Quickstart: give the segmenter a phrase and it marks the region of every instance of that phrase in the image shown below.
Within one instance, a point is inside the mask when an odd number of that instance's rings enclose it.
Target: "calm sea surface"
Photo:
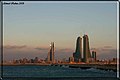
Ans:
[[[3,66],[3,76],[6,77],[115,77],[117,76],[116,72],[111,71],[107,71],[96,69],[91,68],[89,69],[72,68],[67,67],[53,66]]]

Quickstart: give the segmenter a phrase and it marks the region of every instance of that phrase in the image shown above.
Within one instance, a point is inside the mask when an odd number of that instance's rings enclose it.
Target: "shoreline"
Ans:
[[[44,63],[19,63],[15,64],[11,63],[2,63],[4,64],[0,64],[1,65],[5,66],[8,65],[10,66],[15,65],[77,65],[75,66],[79,65],[83,65],[81,66],[86,65],[90,65],[95,66],[93,65],[98,65],[105,66],[103,65],[112,66],[117,66],[117,64],[74,64],[64,63],[56,64]]]
[[[51,64],[41,64],[35,63],[31,64],[33,63],[27,64],[29,63],[25,64],[21,63],[23,64],[3,64],[3,66],[38,66],[36,65],[41,66],[49,66]]]

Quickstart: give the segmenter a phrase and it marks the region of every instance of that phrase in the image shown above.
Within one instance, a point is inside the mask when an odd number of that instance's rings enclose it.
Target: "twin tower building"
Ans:
[[[84,35],[83,38],[83,49],[82,46],[82,38],[80,37],[77,38],[76,49],[74,53],[73,54],[73,58],[74,60],[72,61],[77,62],[82,62],[89,63],[91,60],[92,59],[96,60],[96,52],[94,51],[92,51],[92,57],[91,55],[89,45],[89,40],[87,35]],[[51,42],[50,47],[50,49],[48,53],[47,60],[49,62],[55,63],[54,62],[54,42]],[[83,59],[82,56],[82,48],[83,50]]]
[[[76,49],[74,53],[73,52],[74,62],[82,62],[89,63],[90,62],[92,57],[90,52],[89,43],[89,39],[87,35],[84,35],[83,38],[83,49],[82,46],[82,38],[80,37],[77,38],[76,47]],[[82,48],[83,50],[83,59],[82,56]]]

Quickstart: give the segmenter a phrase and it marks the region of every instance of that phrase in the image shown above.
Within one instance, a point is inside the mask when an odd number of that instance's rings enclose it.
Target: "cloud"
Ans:
[[[97,51],[95,52],[101,51],[101,48],[92,48],[89,50],[93,51]]]
[[[34,47],[28,46],[26,47],[25,45],[19,46],[12,46],[8,45],[3,47],[5,47],[3,54],[4,60],[8,60],[7,61],[15,59],[19,59],[24,58],[33,59],[35,57],[39,57],[41,59],[45,59],[47,56],[48,52],[49,51],[45,50],[45,48],[41,48],[43,50],[37,50],[40,49],[39,47],[36,47],[38,49],[34,49],[36,48]]]
[[[33,49],[40,50],[48,50],[50,48],[45,48],[37,47]]]
[[[17,59],[25,57],[32,58],[36,56],[38,56],[40,58],[45,59],[47,57],[49,50],[49,48],[45,47],[31,47],[24,45],[19,46],[15,45],[7,45],[3,47],[5,48],[4,52],[4,58],[7,59],[12,59],[17,58]],[[107,46],[107,48],[101,47],[103,48],[91,48],[91,50],[89,51],[95,50],[97,55],[97,59],[111,59],[117,56],[117,49],[111,48]],[[69,48],[55,48],[55,58],[58,59],[66,58],[67,59],[71,56],[73,56],[73,52],[76,50]]]
[[[62,49],[55,49],[55,50],[56,53],[67,52],[65,53],[69,52],[73,52],[73,50],[69,48],[66,48]],[[44,51],[49,51],[49,48],[37,47],[33,49]]]
[[[117,49],[114,49],[110,48],[112,49],[106,48],[101,48],[101,51],[117,51]]]
[[[110,59],[118,57],[117,56],[117,49],[105,49],[100,52],[96,52],[99,54],[97,54],[100,59]]]
[[[65,48],[63,49],[59,49],[56,51],[61,52],[73,52],[73,50],[69,48]]]
[[[62,60],[64,58],[68,59],[71,55],[72,57],[72,55],[74,51],[73,49],[69,48],[63,48],[61,49],[56,49],[55,52],[55,58],[57,59],[61,59]]]
[[[104,46],[104,48],[112,48],[112,46]]]
[[[117,57],[117,49],[112,48],[112,46],[105,46],[102,48],[91,48],[91,51],[94,50],[96,51],[97,57],[99,59],[111,59]]]
[[[92,48],[89,50],[94,51],[100,52],[103,51],[101,52],[106,51],[117,51],[117,49],[115,49],[109,46],[109,48],[107,45],[105,49],[105,47],[101,48]]]
[[[10,46],[12,45],[7,45],[3,47],[6,49],[21,49],[27,47],[26,45],[19,46],[15,45]]]

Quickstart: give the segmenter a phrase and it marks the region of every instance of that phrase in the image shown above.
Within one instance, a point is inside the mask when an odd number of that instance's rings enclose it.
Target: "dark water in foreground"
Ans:
[[[72,68],[67,67],[51,66],[3,66],[3,77],[116,77],[117,75],[117,73],[112,71],[107,71],[96,69],[91,68],[89,69]]]

